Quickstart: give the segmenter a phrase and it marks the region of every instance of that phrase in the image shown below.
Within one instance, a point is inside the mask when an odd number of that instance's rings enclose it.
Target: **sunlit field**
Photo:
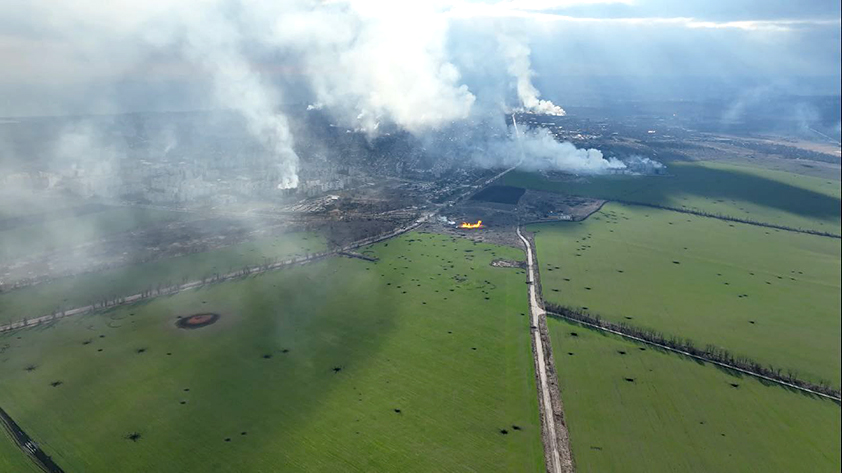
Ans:
[[[490,267],[494,258],[523,259],[522,251],[438,235],[411,233],[364,250],[379,261],[339,258],[225,283],[96,314],[70,317],[56,323],[0,336],[0,345],[7,346],[0,356],[0,404],[68,472],[191,471],[544,471],[543,454],[529,335],[526,289],[521,269]],[[178,317],[199,313],[220,314],[215,324],[193,329],[176,328]]]
[[[536,239],[545,300],[587,310],[609,320],[653,329],[672,336],[692,339],[699,348],[711,344],[785,370],[793,370],[814,382],[825,378],[838,388],[840,379],[840,245],[837,239],[776,230],[644,207],[609,204],[585,221],[529,226],[537,232]]]
[[[713,162],[676,162],[668,162],[667,175],[643,176],[600,176],[569,179],[562,182],[550,181],[534,173],[513,172],[504,177],[504,184],[598,198],[656,205],[699,211],[765,223],[838,234],[842,233],[840,225],[840,181],[804,176],[788,172],[765,169],[760,167]]]
[[[4,428],[0,427],[0,471],[5,472],[37,473],[41,471],[14,442],[12,438]]]
[[[784,471],[838,472],[840,468],[840,409],[836,403],[760,382],[756,378],[739,375],[685,358],[564,321],[548,320],[577,472],[711,472]]]

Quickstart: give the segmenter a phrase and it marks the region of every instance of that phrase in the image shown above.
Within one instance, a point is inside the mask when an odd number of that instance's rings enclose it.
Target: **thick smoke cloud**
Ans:
[[[188,5],[172,0],[159,0],[142,4],[121,1],[107,4],[83,0],[58,5],[45,0],[36,0],[28,6],[30,17],[51,18],[44,28],[55,37],[68,41],[79,53],[103,63],[111,61],[128,74],[135,74],[147,58],[162,56],[209,79],[213,107],[234,111],[244,119],[249,132],[258,140],[274,168],[278,189],[297,187],[299,163],[287,117],[279,111],[281,104],[302,100],[300,88],[292,92],[273,78],[270,64],[279,64],[305,84],[307,109],[323,109],[339,124],[376,136],[385,126],[403,129],[418,136],[439,132],[462,120],[499,121],[499,113],[512,110],[564,116],[564,109],[543,98],[533,82],[530,46],[517,33],[491,34],[486,46],[456,57],[447,41],[452,20],[447,3],[429,2],[400,3],[371,0],[302,1],[228,0],[202,0]],[[605,159],[598,150],[581,150],[568,143],[559,143],[544,132],[535,131],[521,135],[527,164],[533,167],[596,173],[615,169],[623,163]],[[484,63],[495,64],[496,73],[508,77],[508,81],[479,76],[478,83],[468,83],[459,70]],[[508,138],[467,143],[491,156],[507,151]],[[471,88],[487,89],[489,84],[513,88],[479,96]]]
[[[543,129],[537,129],[527,132],[521,136],[524,155],[523,167],[532,170],[563,170],[580,174],[599,174],[607,172],[624,170],[626,166],[623,162],[614,158],[606,159],[601,151],[594,149],[581,149],[568,142],[559,142],[547,131]]]
[[[196,10],[187,8],[182,17],[185,34],[184,48],[187,56],[210,70],[213,80],[216,100],[225,107],[236,111],[245,119],[249,132],[260,141],[265,151],[274,157],[277,168],[278,189],[294,188],[298,186],[298,169],[299,159],[293,148],[293,137],[290,131],[287,118],[276,110],[279,103],[278,91],[271,89],[264,84],[259,74],[254,71],[240,51],[245,45],[241,34],[220,9]]]
[[[460,74],[456,66],[449,60],[445,45],[447,21],[436,9],[421,3],[350,1],[329,3],[313,3],[307,8],[288,8],[272,13],[277,19],[265,40],[276,47],[294,51],[307,73],[316,101],[313,108],[324,106],[345,125],[373,133],[382,122],[393,124],[414,133],[436,129],[449,122],[467,118],[476,98],[460,80]]]
[[[422,141],[428,149],[436,147],[439,153],[451,157],[455,156],[481,167],[496,168],[517,166],[532,171],[562,171],[582,175],[611,174],[654,174],[662,172],[663,164],[644,157],[636,156],[625,157],[621,159],[604,156],[600,150],[578,148],[570,142],[558,142],[546,128],[531,128],[509,121],[508,125],[499,120],[499,116],[495,116],[495,123],[467,120],[443,129],[435,141]]]

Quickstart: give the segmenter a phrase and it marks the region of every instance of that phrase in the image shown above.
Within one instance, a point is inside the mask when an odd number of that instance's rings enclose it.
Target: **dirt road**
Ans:
[[[560,411],[557,416],[555,405],[560,403],[560,393],[552,393],[552,388],[557,385],[554,372],[550,372],[550,367],[546,356],[550,351],[550,346],[545,346],[544,339],[549,340],[547,335],[542,336],[542,328],[546,329],[546,314],[540,301],[540,296],[537,289],[536,268],[532,245],[517,227],[517,234],[526,247],[527,257],[530,311],[534,358],[539,391],[539,396],[545,453],[548,458],[547,470],[552,473],[568,473],[574,471],[569,446],[568,432],[564,423],[556,420],[564,418]],[[553,402],[554,397],[559,401]]]

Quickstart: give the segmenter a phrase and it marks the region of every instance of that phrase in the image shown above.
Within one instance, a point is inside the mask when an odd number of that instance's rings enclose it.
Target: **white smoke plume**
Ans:
[[[506,60],[508,73],[516,80],[516,89],[518,98],[520,102],[520,111],[549,115],[560,116],[566,115],[566,111],[548,100],[540,100],[540,92],[533,84],[532,79],[535,74],[532,68],[530,55],[531,51],[527,45],[514,36],[500,33],[497,38],[500,52]]]
[[[187,5],[176,0],[155,0],[144,3],[116,0],[113,4],[84,0],[56,4],[49,0],[33,0],[27,4],[26,18],[51,18],[43,28],[66,41],[94,63],[112,65],[127,75],[138,73],[146,57],[160,55],[211,80],[214,107],[235,111],[271,158],[279,189],[297,187],[299,163],[287,118],[279,110],[280,104],[306,100],[308,110],[324,110],[336,123],[374,136],[394,126],[420,136],[468,120],[484,118],[477,115],[500,113],[499,93],[484,94],[487,103],[480,104],[459,71],[466,59],[476,64],[506,64],[489,72],[515,78],[519,109],[531,113],[565,115],[564,109],[543,98],[534,84],[530,48],[514,35],[498,34],[496,47],[493,34],[469,58],[454,59],[449,42],[450,20],[447,2],[390,2],[375,0],[198,0]],[[546,132],[533,131],[524,134],[524,153],[533,167],[593,173],[610,171],[623,164],[605,159],[598,150],[581,150],[568,143],[558,143]],[[271,74],[279,68],[295,75],[308,91],[303,98],[285,92],[288,86]],[[484,146],[491,156],[501,140],[465,143],[471,147]],[[496,82],[488,77],[479,77],[478,86]]]
[[[637,155],[633,155],[623,159],[623,163],[626,165],[627,173],[632,174],[649,175],[662,173],[666,170],[666,166],[662,163],[647,157]]]
[[[522,167],[531,170],[547,170],[562,171],[580,174],[600,174],[613,171],[620,171],[626,169],[626,165],[620,160],[613,158],[606,159],[601,151],[592,148],[588,149],[578,148],[570,142],[558,142],[546,129],[533,129],[521,134],[521,143],[523,147],[524,159]]]
[[[135,75],[143,66],[144,57],[158,54],[179,62],[177,68],[191,68],[213,84],[212,104],[215,108],[235,111],[244,119],[250,134],[260,142],[274,164],[278,189],[293,188],[298,185],[298,157],[293,149],[293,139],[286,117],[278,111],[282,91],[266,82],[247,53],[254,44],[251,32],[253,19],[245,15],[252,5],[247,1],[241,4],[212,0],[203,0],[187,4],[173,0],[156,0],[145,2],[118,0],[107,5],[91,0],[81,0],[57,4],[48,0],[36,0],[27,4],[30,16],[50,19],[39,26],[64,41],[74,54],[88,58],[94,69],[90,74],[97,75],[116,74]],[[67,80],[72,81],[79,72],[67,70]],[[95,70],[101,64],[107,64],[111,69]]]
[[[299,158],[293,148],[293,139],[286,116],[276,110],[279,104],[278,91],[266,85],[240,51],[246,46],[242,33],[228,17],[229,13],[220,8],[201,10],[188,7],[180,10],[181,16],[180,24],[184,26],[184,47],[187,57],[210,70],[213,79],[216,99],[222,105],[237,112],[245,119],[249,133],[259,140],[263,147],[274,159],[277,170],[277,189],[297,188]]]
[[[515,148],[515,142],[495,143],[492,147],[499,153],[504,153],[494,165],[513,165],[513,156],[524,156],[520,166],[524,169],[535,171],[558,171],[581,175],[615,174],[634,175],[648,175],[663,174],[667,167],[662,163],[644,156],[634,155],[621,158],[607,157],[598,149],[590,148],[577,148],[573,143],[557,141],[548,130],[541,128],[520,131],[520,149]],[[479,157],[480,163],[483,157]]]
[[[116,197],[119,193],[121,182],[115,181],[114,176],[119,174],[112,171],[121,158],[122,151],[101,134],[99,127],[90,122],[83,121],[69,126],[65,128],[54,144],[51,156],[55,160],[56,168],[62,174],[75,176],[78,188],[73,189],[77,194],[87,196]]]
[[[445,44],[448,22],[435,7],[424,3],[355,1],[297,2],[268,14],[276,20],[263,39],[273,45],[295,51],[310,74],[309,79],[317,100],[344,124],[352,128],[374,131],[381,122],[393,123],[411,132],[421,132],[439,127],[451,121],[465,119],[469,114],[475,98],[466,85],[460,83],[460,74],[456,66],[449,61]]]

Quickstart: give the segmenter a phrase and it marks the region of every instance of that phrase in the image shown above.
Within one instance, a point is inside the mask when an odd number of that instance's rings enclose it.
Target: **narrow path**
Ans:
[[[545,354],[551,353],[549,345],[545,348],[541,327],[546,328],[546,314],[543,308],[536,288],[537,284],[535,265],[535,260],[531,243],[523,235],[519,226],[516,233],[525,245],[527,256],[529,295],[533,349],[539,392],[539,405],[541,412],[545,453],[549,460],[547,464],[547,470],[552,473],[566,473],[574,471],[569,444],[569,436],[563,420],[563,413],[559,412],[557,417],[554,407],[553,398],[551,391],[550,379],[556,377],[554,372],[548,373],[549,367]],[[556,393],[556,397],[560,403],[560,393]],[[553,380],[553,386],[557,386],[557,381]],[[562,421],[556,422],[558,418]]]

